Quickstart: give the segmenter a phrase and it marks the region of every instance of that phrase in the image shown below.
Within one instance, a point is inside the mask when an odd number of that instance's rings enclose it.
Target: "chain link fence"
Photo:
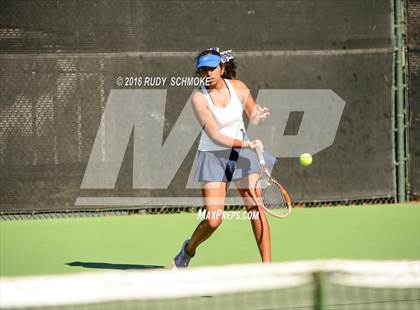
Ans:
[[[81,184],[111,89],[119,89],[115,79],[121,76],[190,76],[194,70],[194,54],[214,43],[242,53],[238,58],[240,78],[247,82],[255,97],[259,89],[332,89],[347,102],[334,144],[318,154],[311,169],[303,170],[293,158],[282,158],[275,174],[284,182],[294,198],[297,207],[329,206],[371,203],[378,204],[395,202],[395,165],[393,155],[392,85],[393,81],[393,8],[390,1],[368,0],[324,2],[314,1],[228,1],[224,3],[227,19],[221,21],[218,1],[204,15],[199,8],[209,3],[203,1],[192,4],[188,1],[124,1],[102,2],[57,1],[51,2],[33,0],[24,2],[6,1],[1,3],[0,24],[0,152],[0,216],[5,219],[181,212],[198,210],[190,206],[118,206],[75,206],[77,197],[94,196],[200,196],[200,190],[190,191],[184,189],[197,144],[192,148],[168,190],[132,190],[133,163],[133,140],[131,136],[114,190],[99,189],[81,190]],[[168,89],[163,140],[167,137],[194,87]],[[411,20],[416,20],[418,1],[412,1]],[[416,53],[409,52],[411,68],[416,68]],[[410,159],[411,167],[417,167],[414,154]],[[208,24],[214,25],[214,31],[208,32]],[[245,25],[246,29],[238,30],[235,25]]]

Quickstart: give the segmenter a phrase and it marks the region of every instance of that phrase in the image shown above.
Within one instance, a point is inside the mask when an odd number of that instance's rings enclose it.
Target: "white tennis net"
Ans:
[[[371,309],[377,310],[392,309],[412,310],[420,309],[420,262],[382,261],[360,261],[331,260],[321,261],[203,267],[176,271],[164,269],[141,271],[90,272],[66,275],[15,277],[0,278],[0,309],[201,309],[332,309],[336,310]]]

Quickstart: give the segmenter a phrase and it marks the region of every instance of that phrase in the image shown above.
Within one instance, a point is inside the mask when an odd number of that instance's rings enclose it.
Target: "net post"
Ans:
[[[314,291],[314,309],[317,310],[325,310],[327,309],[326,304],[325,283],[326,273],[321,271],[317,271],[313,273],[313,275],[315,288]]]

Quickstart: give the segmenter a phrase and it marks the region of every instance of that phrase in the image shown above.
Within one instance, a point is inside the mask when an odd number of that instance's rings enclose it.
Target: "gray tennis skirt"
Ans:
[[[255,173],[259,173],[260,169],[258,158],[255,152],[248,148],[243,149],[239,148],[235,148],[217,151],[198,151],[197,167],[195,173],[195,181],[200,182],[229,182],[241,179]],[[267,168],[271,169],[278,159],[266,151],[264,151],[264,156]]]

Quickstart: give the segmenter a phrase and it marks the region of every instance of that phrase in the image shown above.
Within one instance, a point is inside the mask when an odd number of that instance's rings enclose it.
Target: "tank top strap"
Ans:
[[[213,102],[206,88],[202,85],[201,84],[201,89],[203,93],[207,100],[207,104],[209,109],[213,112],[214,106]]]
[[[234,88],[231,83],[230,80],[226,79],[224,79],[225,82],[228,88],[231,93],[236,91],[233,90],[235,89]]]
[[[226,79],[224,79],[225,82],[228,88],[230,93],[234,98],[230,98],[236,100],[242,105],[240,100],[230,80]]]

